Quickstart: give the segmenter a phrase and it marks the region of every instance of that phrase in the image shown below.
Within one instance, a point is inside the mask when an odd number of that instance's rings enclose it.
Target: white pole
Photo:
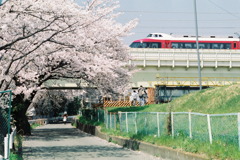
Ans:
[[[122,112],[119,112],[119,119],[120,127],[120,131],[122,131],[122,122],[121,118],[122,116]]]
[[[106,124],[106,120],[105,109],[103,112],[103,118],[104,116],[103,121],[104,119],[104,124]]]
[[[173,112],[171,112],[171,124],[172,134],[172,138],[174,138],[174,123]]]
[[[13,131],[10,135],[10,142],[9,146],[10,144],[10,149],[14,148],[13,147],[14,134],[14,133]]]
[[[116,118],[116,114],[114,114],[114,124],[115,126],[114,125],[116,131],[117,128],[117,126],[116,122],[117,124]]]
[[[5,138],[4,136],[4,157],[6,160],[9,156],[7,155],[9,155],[8,150],[8,134]]]
[[[160,130],[159,117],[159,113],[157,111],[157,122],[158,134],[157,133],[158,137],[160,137]]]
[[[135,133],[137,134],[138,133],[137,122],[137,113],[135,111]]]
[[[145,131],[146,136],[147,134],[147,116],[145,116],[145,126],[144,124]],[[144,114],[147,115],[147,114],[148,113]]]
[[[110,111],[110,130],[112,127],[112,115]]]
[[[238,137],[239,149],[240,151],[240,113],[238,113]]]
[[[212,143],[212,137],[211,126],[210,115],[208,113],[207,118],[208,125],[209,139],[211,145]]]
[[[99,121],[100,115],[99,114],[99,110],[97,110],[98,114],[98,123]]]
[[[109,118],[108,117],[109,117],[107,112],[106,116],[107,115],[107,127],[105,128],[108,128]]]
[[[192,122],[191,117],[191,113],[190,111],[188,115],[189,119],[189,136],[192,140]]]
[[[199,89],[202,90],[202,86],[201,73],[200,58],[199,48],[198,33],[198,26],[197,13],[197,9],[196,0],[194,0],[194,9],[195,13],[194,11],[195,15],[195,20],[196,34],[196,44],[197,50],[198,64],[198,77],[199,75],[198,79],[199,77]]]
[[[128,121],[127,112],[125,113],[126,119],[126,130],[128,134]]]

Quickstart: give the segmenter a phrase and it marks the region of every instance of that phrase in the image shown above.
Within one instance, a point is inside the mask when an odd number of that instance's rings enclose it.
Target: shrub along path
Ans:
[[[124,159],[129,160],[135,159],[142,160],[159,160],[159,158],[148,155],[141,152],[132,151],[121,147],[112,143],[108,143],[108,142],[97,137],[84,133],[73,127],[69,124],[63,125],[65,124],[49,124],[44,126],[38,127],[32,131],[32,136],[26,137],[23,143],[23,156],[24,160],[80,160],[84,159],[91,160],[120,160]]]

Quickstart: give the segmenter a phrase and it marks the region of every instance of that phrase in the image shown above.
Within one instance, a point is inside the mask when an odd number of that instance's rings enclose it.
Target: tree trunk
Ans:
[[[26,113],[28,108],[31,103],[29,100],[24,100],[23,95],[17,95],[13,100],[13,104],[12,115],[15,121],[14,124],[16,125],[17,131],[19,134],[24,135],[31,135],[31,128],[27,118]]]

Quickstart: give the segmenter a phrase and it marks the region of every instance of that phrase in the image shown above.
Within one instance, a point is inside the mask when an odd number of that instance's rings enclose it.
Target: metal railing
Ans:
[[[134,64],[134,65],[146,67],[147,66],[155,66],[159,67],[164,66],[177,67],[177,66],[189,68],[190,67],[194,67],[198,66],[197,56],[196,51],[195,49],[140,49],[130,48],[129,53],[132,58],[133,59],[129,61],[130,64]],[[240,50],[206,50],[200,49],[200,54],[201,68],[206,67],[212,67],[216,68],[221,67],[226,67],[230,68],[235,67],[240,67]]]
[[[218,114],[206,114],[187,112],[130,112],[120,112],[117,114],[108,113],[104,112],[104,121],[106,128],[117,129],[127,133],[134,134],[139,134],[150,135],[155,137],[159,137],[169,135],[173,137],[183,136],[187,137],[201,141],[210,143],[211,144],[215,142],[222,142],[228,145],[233,145],[239,147],[240,151],[240,113]]]

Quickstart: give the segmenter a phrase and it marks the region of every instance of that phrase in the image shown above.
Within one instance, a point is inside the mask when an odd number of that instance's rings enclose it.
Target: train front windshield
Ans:
[[[143,43],[139,42],[134,42],[129,46],[132,48],[161,48],[161,43],[157,42],[141,42]]]

